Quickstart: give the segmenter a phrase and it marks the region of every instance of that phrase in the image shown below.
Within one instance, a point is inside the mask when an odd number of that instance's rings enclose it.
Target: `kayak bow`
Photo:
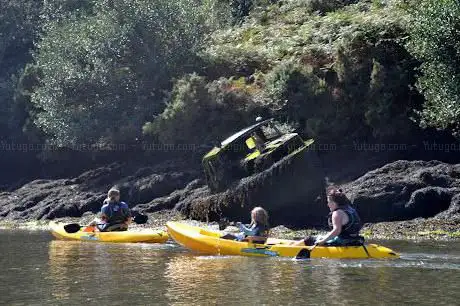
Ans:
[[[65,231],[64,224],[51,222],[50,225],[52,235],[58,239],[71,240],[92,241],[95,242],[108,242],[131,243],[138,243],[142,242],[147,243],[163,243],[167,241],[169,237],[165,231],[156,231],[149,229],[145,229],[137,231],[132,231],[104,232],[95,231],[93,232],[85,232],[83,227],[80,231],[73,233],[69,233]]]

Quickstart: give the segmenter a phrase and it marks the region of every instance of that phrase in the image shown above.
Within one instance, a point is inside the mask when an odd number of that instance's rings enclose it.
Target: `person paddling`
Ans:
[[[250,240],[256,242],[264,243],[269,235],[269,231],[268,214],[266,210],[261,207],[255,207],[251,212],[251,223],[247,226],[239,222],[237,224],[241,232],[235,235],[231,234],[226,234],[220,238],[226,239],[242,241],[246,240]]]
[[[107,198],[104,200],[103,205],[101,209],[101,215],[100,220],[96,220],[92,222],[89,226],[90,229],[96,226],[98,230],[102,232],[115,231],[126,231],[131,221],[131,214],[130,210],[128,206],[125,202],[120,201],[120,191],[112,187],[108,192]]]
[[[356,210],[352,206],[351,202],[342,191],[343,190],[334,187],[328,190],[327,199],[328,203],[327,204],[331,212],[328,218],[328,224],[333,229],[324,236],[315,238],[310,236],[293,244],[297,245],[317,245],[340,246],[362,244],[364,239],[359,234],[362,224],[359,216]]]

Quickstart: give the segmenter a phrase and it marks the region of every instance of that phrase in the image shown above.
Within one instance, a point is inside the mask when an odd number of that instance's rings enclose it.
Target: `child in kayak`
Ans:
[[[327,196],[328,206],[331,212],[329,215],[328,222],[332,230],[322,237],[308,237],[292,244],[297,245],[317,245],[340,246],[362,244],[365,240],[358,234],[362,226],[360,218],[356,211],[352,206],[351,202],[342,191],[341,189],[335,188],[329,188]]]
[[[130,210],[128,206],[125,202],[120,201],[120,191],[112,187],[108,192],[108,196],[104,201],[101,210],[101,215],[100,219],[97,219],[91,223],[86,231],[94,231],[95,227],[101,232],[116,231],[126,231],[131,221],[131,214]]]
[[[239,222],[237,224],[241,232],[235,235],[231,234],[226,234],[220,238],[226,239],[242,241],[248,239],[263,243],[265,242],[269,234],[269,230],[268,215],[267,211],[261,207],[255,207],[251,212],[251,223],[247,226]]]

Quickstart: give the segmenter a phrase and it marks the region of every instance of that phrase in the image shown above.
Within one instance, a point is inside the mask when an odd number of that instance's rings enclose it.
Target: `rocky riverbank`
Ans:
[[[382,240],[414,240],[418,241],[425,240],[438,240],[443,241],[456,240],[460,240],[460,218],[453,220],[424,219],[420,218],[415,220],[392,222],[366,223],[360,233],[369,241]],[[166,210],[153,213],[148,213],[149,219],[147,223],[142,225],[134,224],[131,226],[131,230],[139,230],[145,228],[149,228],[157,230],[164,230],[166,222],[171,221],[179,221],[209,229],[218,230],[218,226],[217,222],[205,222],[188,219],[184,216],[176,211],[172,210]],[[326,233],[325,229],[308,228],[297,230],[290,229],[281,225],[271,229],[271,236],[286,239],[300,239],[308,235],[320,235]],[[45,231],[49,230],[49,220],[32,220],[23,222],[2,220],[0,223],[0,229],[40,230]],[[91,214],[87,214],[81,218],[75,218],[67,217],[58,219],[59,222],[68,223],[75,223],[86,224],[95,216]],[[227,233],[238,232],[237,228],[233,226],[229,226],[223,231]]]
[[[221,197],[225,195],[211,195],[204,182],[200,170],[176,161],[168,161],[152,167],[135,167],[129,164],[115,163],[86,172],[74,178],[53,180],[35,180],[16,189],[0,193],[0,228],[17,228],[21,227],[45,229],[50,220],[85,223],[92,219],[99,210],[107,189],[113,186],[120,188],[123,196],[133,210],[148,214],[150,218],[148,223],[139,227],[163,228],[165,223],[170,220],[184,220],[205,226],[217,228],[216,223],[192,221],[184,208],[192,206],[210,197]],[[339,184],[357,207],[365,223],[362,234],[370,239],[460,239],[460,164],[449,164],[437,161],[408,161],[400,160],[368,172],[355,180]],[[325,228],[315,227],[307,221],[304,226],[293,229],[281,225],[273,228],[272,234],[279,237],[292,238],[324,232]],[[247,215],[234,217],[247,222]],[[295,209],[306,209],[300,206]]]

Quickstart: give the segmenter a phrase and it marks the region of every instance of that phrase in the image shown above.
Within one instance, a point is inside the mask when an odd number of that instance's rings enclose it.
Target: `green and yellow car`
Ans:
[[[226,189],[233,182],[244,177],[263,171],[282,159],[300,153],[314,143],[313,138],[305,141],[296,133],[282,133],[277,122],[272,119],[267,120],[260,120],[255,124],[239,131],[221,142],[205,155],[202,161],[207,182],[211,191],[218,192]]]

